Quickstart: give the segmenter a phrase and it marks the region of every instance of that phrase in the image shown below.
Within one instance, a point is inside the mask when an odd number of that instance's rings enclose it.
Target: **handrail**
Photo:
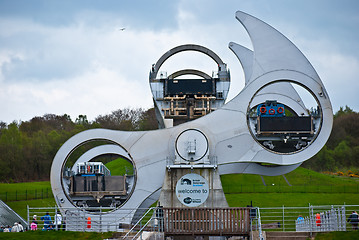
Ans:
[[[257,208],[258,220],[257,218],[258,223],[259,239],[262,240],[264,239],[263,236],[261,224],[261,221],[260,210],[257,206],[256,210]]]
[[[128,236],[134,229],[138,224],[139,226],[139,224],[150,211],[154,209],[155,209],[156,211],[157,207],[152,207],[148,209],[143,215],[134,225],[129,231],[129,232],[126,233],[125,236],[122,237],[122,239],[126,239]],[[145,224],[147,227],[148,222],[153,218],[151,217],[147,223]],[[139,232],[140,233],[143,229],[142,227]],[[134,236],[137,236],[138,232],[137,234]]]
[[[142,234],[143,229],[148,225],[153,218],[153,214],[150,219],[145,223],[135,235],[132,239],[136,239],[141,232]]]

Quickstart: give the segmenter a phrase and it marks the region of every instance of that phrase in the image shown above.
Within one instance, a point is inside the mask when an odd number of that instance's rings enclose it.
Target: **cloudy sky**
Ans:
[[[330,96],[334,111],[346,105],[359,112],[359,0],[292,0],[198,0],[160,1],[78,0],[0,0],[0,120],[9,123],[15,120],[27,121],[33,117],[51,113],[61,115],[67,113],[75,120],[78,115],[85,114],[90,121],[99,115],[108,114],[120,108],[131,107],[149,108],[153,106],[148,80],[150,68],[165,52],[176,46],[189,43],[202,45],[216,52],[228,66],[231,72],[231,86],[229,99],[233,98],[244,86],[244,77],[239,62],[227,46],[232,40],[251,49],[251,44],[245,30],[235,18],[235,10],[241,10],[255,16],[271,25],[288,37],[307,57],[319,74]],[[217,67],[213,61],[201,53],[185,52],[172,56],[160,69],[169,73],[186,68],[195,68],[210,74]]]

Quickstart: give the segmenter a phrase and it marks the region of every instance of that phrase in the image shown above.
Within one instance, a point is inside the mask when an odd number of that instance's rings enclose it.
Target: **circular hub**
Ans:
[[[177,137],[175,147],[176,145],[176,151],[179,156],[184,160],[192,162],[197,161],[201,159],[207,154],[208,150],[208,141],[206,137],[203,133],[198,130],[193,129],[189,129],[189,130],[184,131]]]

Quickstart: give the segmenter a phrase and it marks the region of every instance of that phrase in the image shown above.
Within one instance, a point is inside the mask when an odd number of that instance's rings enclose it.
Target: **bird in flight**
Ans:
[[[119,28],[120,31],[124,31],[126,29],[124,28]]]

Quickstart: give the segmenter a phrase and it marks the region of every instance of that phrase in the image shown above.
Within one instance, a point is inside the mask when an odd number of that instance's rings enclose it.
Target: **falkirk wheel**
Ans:
[[[68,226],[71,225],[69,215],[76,217],[81,207],[86,206],[86,201],[92,201],[100,206],[112,206],[113,210],[100,214],[90,211],[84,211],[80,217],[91,217],[94,222],[105,218],[114,219],[115,223],[134,223],[145,210],[159,199],[169,165],[183,164],[192,167],[211,165],[219,175],[236,173],[272,176],[285,174],[297,168],[304,161],[312,157],[323,147],[330,135],[333,119],[332,107],[323,83],[313,67],[297,47],[277,30],[260,20],[239,10],[235,17],[245,28],[252,42],[252,50],[233,42],[229,42],[229,47],[241,62],[245,75],[245,87],[232,100],[204,116],[172,127],[149,131],[120,131],[101,129],[87,130],[72,137],[61,146],[54,159],[51,170],[51,183],[53,194],[62,214],[66,214]],[[120,156],[133,165],[134,173],[127,176],[109,176],[103,164],[88,164],[93,158],[108,154]],[[80,156],[73,156],[76,151],[84,145],[95,141],[105,143],[95,145]],[[304,90],[314,102],[314,108],[309,110],[299,92]],[[106,202],[105,193],[101,191],[101,184],[106,186],[115,196],[115,201]],[[92,187],[90,196],[80,194],[90,190],[82,188],[90,179],[98,181]],[[150,86],[155,80],[159,66],[155,64],[150,74]],[[73,173],[93,173],[97,171],[103,175],[89,174],[85,180]],[[66,164],[70,158],[74,158],[75,165]],[[155,106],[159,113],[158,102],[154,95]],[[189,179],[182,179],[183,184]],[[156,88],[152,84],[151,91]],[[169,57],[168,53],[163,60]]]

